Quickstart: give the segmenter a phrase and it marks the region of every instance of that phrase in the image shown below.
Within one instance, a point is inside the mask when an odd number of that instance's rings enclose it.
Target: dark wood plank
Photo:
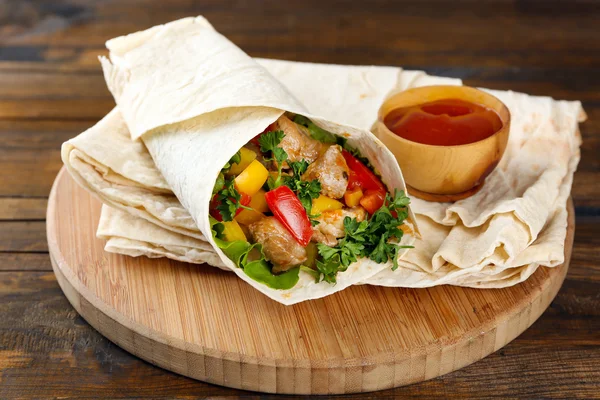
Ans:
[[[264,56],[284,55],[291,59],[330,62],[334,54],[339,62],[356,63],[359,58],[371,63],[377,60],[402,64],[512,66],[516,64],[538,66],[598,64],[600,57],[597,28],[600,13],[598,3],[580,2],[562,5],[558,2],[533,3],[516,1],[494,2],[455,1],[451,5],[441,2],[376,1],[363,6],[351,1],[324,2],[317,0],[305,1],[294,5],[292,11],[287,4],[273,0],[249,3],[244,1],[224,2],[217,0],[194,2],[179,0],[164,3],[147,0],[134,2],[81,0],[76,2],[61,0],[52,2],[18,2],[8,8],[4,30],[7,44],[16,48],[5,55],[15,59],[43,58],[42,52],[31,51],[29,46],[50,46],[58,44],[63,48],[101,47],[107,39],[182,17],[203,14],[223,33],[252,54]],[[562,49],[571,57],[555,57],[556,49]]]
[[[596,68],[590,67],[569,68],[565,67],[542,68],[536,67],[495,67],[435,66],[435,64],[403,63],[397,61],[375,63],[381,65],[395,65],[410,69],[422,69],[433,75],[461,78],[467,85],[496,89],[521,91],[532,95],[549,96],[557,99],[578,100],[596,103],[600,102],[600,80]],[[85,67],[77,66],[68,67],[62,64],[36,63],[29,62],[22,66],[0,59],[0,100],[41,99],[58,99],[77,98],[105,100],[112,98],[105,84],[99,63],[96,58],[93,64]],[[337,62],[334,56],[329,62]],[[362,64],[371,64],[366,61]]]
[[[47,199],[43,198],[0,198],[0,221],[5,220],[41,220],[45,219],[47,204]]]
[[[573,262],[569,271],[569,276],[571,279],[592,280],[596,281],[600,283],[600,252],[597,251],[600,247],[600,235],[598,235],[598,228],[600,224],[600,215],[595,216],[583,216],[577,217],[575,222],[576,226],[575,231],[574,246],[572,254],[572,258]]]
[[[0,118],[7,119],[100,119],[114,107],[114,101],[105,87],[101,71],[97,69],[89,72],[65,72],[28,70],[22,71],[0,69]],[[423,69],[434,75],[462,78],[467,85],[496,89],[511,90],[569,100],[582,100],[587,111],[600,106],[600,79],[596,69],[558,69],[542,71],[534,68],[522,69],[501,68],[497,69],[473,68],[440,68],[390,62],[391,65],[401,65],[408,69]],[[540,80],[543,75],[545,80]]]
[[[0,273],[0,352],[0,398],[30,397],[43,398],[49,397],[106,398],[143,397],[166,398],[191,396],[246,395],[250,393],[214,386],[184,378],[152,366],[124,352],[101,336],[84,322],[70,306],[60,290],[52,273],[42,272]],[[403,388],[379,392],[369,395],[343,396],[339,398],[378,398],[406,395],[418,398],[447,397],[457,398],[477,394],[477,398],[494,397],[515,397],[526,398],[578,396],[584,398],[592,398],[597,394],[596,390],[600,372],[596,367],[600,356],[600,337],[596,334],[600,328],[600,319],[592,317],[596,304],[589,303],[585,308],[573,313],[574,307],[555,307],[557,303],[575,301],[561,291],[550,309],[523,335],[497,353],[467,368],[433,380]],[[263,395],[263,399],[276,397]]]
[[[48,252],[45,229],[45,222],[41,221],[5,221],[0,223],[0,252]]]
[[[45,253],[20,253],[0,252],[0,271],[52,271],[52,269],[49,254]]]
[[[47,196],[49,192],[55,176],[61,168],[60,149],[62,143],[70,138],[75,136],[94,124],[96,120],[68,121],[54,121],[50,120],[28,121],[0,120],[0,183],[0,196]]]
[[[53,119],[98,120],[108,113],[115,105],[114,99],[108,98],[87,98],[82,99],[74,98],[42,99],[25,100],[21,99],[9,100],[0,100],[0,119]]]
[[[572,195],[577,208],[576,209],[576,215],[577,215],[585,210],[585,212],[598,213],[599,205],[600,188],[598,186],[599,174],[595,171],[588,171],[582,170],[575,173],[573,186],[572,187]],[[580,164],[580,168],[585,168],[587,163],[589,160],[582,160]],[[586,207],[584,209],[579,207]]]
[[[80,72],[75,74],[70,72],[50,71],[36,72],[38,71],[5,70],[0,73],[0,98],[5,100],[14,99],[59,99],[68,97],[89,98],[97,98],[105,100],[111,98],[110,92],[107,89],[99,62],[97,62],[97,70],[86,73]]]
[[[0,398],[32,398],[67,397],[110,398],[172,396],[180,390],[186,391],[189,395],[204,396],[211,394],[235,394],[236,391],[195,382],[152,366],[126,353],[105,339],[88,325],[69,304],[59,287],[53,274],[48,272],[0,272],[0,328]]]

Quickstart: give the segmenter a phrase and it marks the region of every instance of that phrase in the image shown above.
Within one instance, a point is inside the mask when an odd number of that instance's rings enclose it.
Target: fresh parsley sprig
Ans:
[[[225,184],[225,175],[230,169],[233,164],[239,164],[241,161],[241,151],[238,150],[231,158],[223,167],[216,180],[212,193],[215,194],[222,190]]]
[[[303,160],[288,163],[293,173],[293,177],[296,179],[300,179],[301,176],[305,173],[308,168],[310,164],[309,162],[303,159]]]
[[[289,157],[283,148],[278,147],[285,136],[284,132],[281,129],[276,131],[270,131],[263,134],[258,138],[261,151],[265,153],[271,152],[274,158],[266,158],[265,161],[273,161],[277,164],[278,173],[276,179],[269,175],[268,181],[268,185],[271,190],[275,189],[283,184],[283,179],[282,172],[283,164]]]
[[[222,172],[225,172],[229,170],[233,164],[239,164],[241,161],[241,152],[239,149],[230,159],[225,165],[222,169]]]
[[[217,204],[216,208],[224,221],[232,221],[235,216],[238,209],[241,208],[252,210],[252,208],[245,206],[241,204],[241,195],[235,187],[233,178],[229,179],[225,179],[222,188],[216,192],[216,198]]]
[[[344,217],[344,227],[345,235],[334,248],[321,243],[317,245],[322,261],[317,261],[317,269],[321,274],[320,279],[330,283],[335,283],[337,273],[345,271],[348,267],[360,257],[367,257],[378,263],[384,263],[392,259],[392,270],[396,270],[398,266],[398,257],[399,249],[413,246],[402,246],[398,245],[403,235],[403,231],[399,228],[408,216],[408,207],[410,200],[403,191],[396,191],[393,197],[388,193],[383,206],[372,215],[371,219],[358,222],[356,218]]]
[[[312,215],[312,200],[319,197],[321,190],[321,183],[317,180],[302,180],[302,176],[308,168],[309,164],[305,159],[300,161],[292,162],[287,161],[292,170],[293,175],[285,177],[284,184],[297,194],[300,201],[310,218],[314,218],[319,217]],[[313,221],[318,224],[318,221],[311,219],[311,223]]]

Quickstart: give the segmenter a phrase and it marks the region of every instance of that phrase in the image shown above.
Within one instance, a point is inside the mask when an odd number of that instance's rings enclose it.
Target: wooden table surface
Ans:
[[[60,144],[91,126],[113,107],[113,100],[105,86],[96,55],[105,54],[104,43],[107,39],[182,17],[203,14],[224,34],[252,56],[332,63],[396,65],[440,75],[462,78],[466,84],[581,101],[590,119],[581,128],[584,142],[572,192],[576,210],[576,232],[571,266],[563,287],[547,312],[520,337],[500,351],[471,366],[439,378],[411,386],[369,394],[373,399],[400,396],[420,398],[445,397],[600,398],[600,3],[556,1],[449,2],[349,1],[306,0],[302,2],[270,1],[175,0],[171,1],[0,0],[0,398],[31,398],[66,397],[79,398],[253,396],[257,394],[202,383],[167,372],[131,356],[102,337],[77,315],[62,293],[51,270],[45,234],[45,213],[50,186],[61,165]]]

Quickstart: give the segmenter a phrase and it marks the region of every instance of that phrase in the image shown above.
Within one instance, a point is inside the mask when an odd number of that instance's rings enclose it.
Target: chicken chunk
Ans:
[[[312,180],[317,179],[321,184],[321,194],[336,199],[342,198],[347,189],[349,169],[342,154],[341,147],[337,145],[332,145],[313,163],[310,165],[302,177],[303,180]]]
[[[266,258],[274,264],[272,272],[277,273],[286,271],[293,267],[301,264],[307,260],[307,252],[293,237],[289,231],[274,217],[266,217],[248,226],[250,233],[254,241],[261,244]]]
[[[346,216],[352,218],[356,218],[358,222],[362,222],[366,218],[367,214],[366,210],[360,206],[347,209],[335,210],[323,212],[321,216],[316,219],[320,223],[313,227],[313,235],[311,239],[314,242],[323,243],[331,247],[336,246],[338,241],[337,239],[345,236],[345,232],[343,222]]]
[[[317,140],[310,138],[307,134],[303,132],[302,126],[298,125],[285,116],[282,116],[274,123],[275,129],[283,131],[285,135],[278,147],[280,147],[285,150],[288,156],[288,160],[294,162],[304,160],[308,161],[310,163],[314,162],[319,156],[323,144]],[[288,168],[287,163],[285,163],[283,168]]]

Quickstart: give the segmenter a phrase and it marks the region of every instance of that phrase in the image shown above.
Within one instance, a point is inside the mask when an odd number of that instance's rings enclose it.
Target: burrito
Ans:
[[[226,267],[257,289],[281,303],[290,304],[325,296],[367,279],[385,268],[394,268],[409,247],[417,230],[408,203],[401,171],[389,150],[367,130],[343,125],[309,113],[289,92],[262,67],[212,28],[203,17],[185,19],[108,41],[109,58],[101,58],[105,78],[133,140],[141,139],[166,182]],[[273,250],[273,228],[290,246],[284,256]],[[246,233],[235,218],[247,211],[264,214],[261,219],[245,224]],[[328,167],[331,158],[342,166],[332,177]],[[352,200],[342,202],[348,187],[356,192]],[[310,245],[313,234],[324,237],[318,244]],[[346,246],[332,246],[334,238]],[[289,216],[303,212],[300,220]],[[380,208],[368,208],[369,200]],[[333,214],[344,216],[328,221]],[[361,206],[349,207],[353,200]]]
[[[358,270],[367,259],[380,264],[392,263],[392,270],[397,270],[400,251],[411,247],[400,244],[405,232],[412,233],[411,227],[407,224],[409,199],[403,190],[390,193],[368,160],[342,136],[338,136],[321,128],[303,115],[288,115],[281,116],[262,133],[244,145],[221,170],[213,188],[210,209],[213,240],[237,267],[254,280],[275,289],[291,289],[297,284],[301,270],[315,277],[315,282],[336,283],[338,275],[353,265]]]

